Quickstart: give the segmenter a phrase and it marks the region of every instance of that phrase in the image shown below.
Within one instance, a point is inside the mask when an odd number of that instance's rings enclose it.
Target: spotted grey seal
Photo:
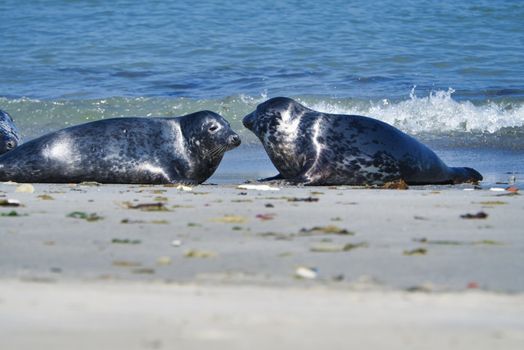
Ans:
[[[6,112],[0,109],[0,154],[3,154],[17,147],[20,141],[18,130],[11,116]]]
[[[272,162],[280,174],[270,179],[283,179],[293,183],[309,185],[378,185],[393,181],[403,180],[409,184],[448,184],[482,180],[482,176],[474,169],[463,167],[449,167],[430,149],[415,139],[390,125],[375,119],[363,116],[330,114],[314,111],[289,98],[277,97],[258,105],[256,110],[244,117],[243,124],[260,139]]]
[[[160,184],[173,183],[197,184],[203,182],[211,176],[218,166],[225,152],[234,148],[240,144],[240,139],[223,117],[210,111],[202,111],[180,117],[166,118],[118,118],[96,121],[71,127],[54,132],[28,142],[0,157],[0,181],[58,183],[73,183],[87,181],[106,183]]]

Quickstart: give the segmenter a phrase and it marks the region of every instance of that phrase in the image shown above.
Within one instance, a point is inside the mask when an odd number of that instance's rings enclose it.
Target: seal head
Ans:
[[[16,148],[20,142],[19,132],[11,116],[6,112],[0,109],[0,154],[3,154]]]

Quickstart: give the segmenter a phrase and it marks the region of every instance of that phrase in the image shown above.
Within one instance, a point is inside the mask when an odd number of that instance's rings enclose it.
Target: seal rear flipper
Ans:
[[[258,178],[257,182],[265,182],[279,180],[284,180],[284,178],[280,173],[276,175],[271,177],[259,179]]]
[[[452,175],[452,182],[455,184],[473,182],[478,182],[483,180],[483,176],[479,172],[474,169],[467,167],[450,167]]]

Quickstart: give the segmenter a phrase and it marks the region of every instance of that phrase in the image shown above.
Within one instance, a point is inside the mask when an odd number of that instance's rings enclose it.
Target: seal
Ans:
[[[0,154],[3,154],[17,147],[20,142],[19,132],[11,116],[6,112],[0,109]]]
[[[211,176],[217,168],[225,152],[234,148],[240,144],[240,139],[223,117],[211,111],[202,111],[180,117],[166,118],[142,118],[138,117],[101,120],[75,126],[53,132],[23,144],[12,151],[0,156],[0,180],[5,181],[47,183],[76,183],[86,181],[106,183],[153,184],[167,184],[171,183],[198,184],[203,182]]]
[[[260,139],[272,162],[280,174],[267,180],[283,179],[294,184],[315,185],[381,185],[389,182],[402,180],[409,184],[451,184],[481,181],[482,177],[476,170],[464,167],[448,167],[434,152],[414,138],[386,123],[364,116],[328,114],[312,110],[289,98],[277,97],[258,105],[255,111],[244,117],[243,124]]]

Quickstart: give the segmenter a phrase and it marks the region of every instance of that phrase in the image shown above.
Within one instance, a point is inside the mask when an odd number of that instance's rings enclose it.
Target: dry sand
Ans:
[[[417,349],[450,348],[521,348],[524,343],[524,276],[523,197],[506,191],[468,190],[468,186],[423,188],[403,190],[374,190],[343,188],[283,188],[278,191],[245,190],[232,186],[199,186],[188,191],[162,186],[138,186],[34,185],[35,193],[15,192],[18,186],[1,184],[3,199],[19,199],[21,207],[0,207],[0,349],[162,348],[193,349],[212,347],[221,349],[304,348],[317,349],[321,346]],[[488,217],[467,219],[460,215],[486,213]],[[300,267],[304,275],[305,279],[294,276]]]

